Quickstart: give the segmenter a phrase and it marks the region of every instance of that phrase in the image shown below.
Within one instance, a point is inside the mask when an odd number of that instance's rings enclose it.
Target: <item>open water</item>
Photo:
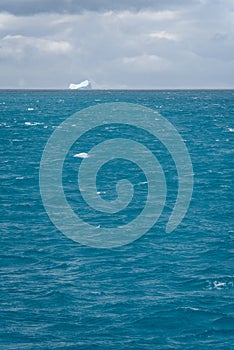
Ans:
[[[233,209],[234,91],[66,91],[2,91],[0,93],[0,150],[1,161],[0,176],[1,186],[0,229],[1,233],[0,278],[0,348],[4,350],[55,349],[65,350],[86,349],[138,349],[205,349],[230,350],[234,348],[234,342]],[[126,245],[110,249],[93,248],[71,240],[56,228],[50,220],[42,203],[39,185],[39,175],[40,161],[47,141],[57,126],[74,113],[84,108],[108,102],[125,102],[139,104],[157,111],[174,125],[184,140],[192,160],[194,176],[194,189],[189,209],[184,219],[174,232],[166,235],[165,228],[171,209],[171,202],[175,201],[178,184],[174,180],[174,164],[159,150],[160,164],[167,174],[170,184],[167,206],[154,227],[137,240]],[[69,169],[77,159],[73,157],[66,160],[67,169],[64,173],[64,183],[70,204],[79,211],[79,201],[75,202],[72,179]],[[138,215],[139,196],[133,207],[129,209],[129,217]],[[89,220],[105,225],[106,218],[92,217],[90,213]],[[106,177],[111,172],[109,167],[106,175],[102,170],[103,182],[99,183],[100,188],[108,182]]]

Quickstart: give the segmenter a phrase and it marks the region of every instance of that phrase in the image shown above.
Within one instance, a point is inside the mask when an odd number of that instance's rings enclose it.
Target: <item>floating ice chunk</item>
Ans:
[[[84,158],[83,159],[90,157],[89,156],[87,153],[83,152],[81,153],[76,154],[72,157]]]

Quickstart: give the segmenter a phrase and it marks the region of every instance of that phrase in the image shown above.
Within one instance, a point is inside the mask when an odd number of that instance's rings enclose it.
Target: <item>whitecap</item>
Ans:
[[[225,282],[224,282],[214,281],[214,287],[217,288],[224,287],[228,284]]]
[[[30,122],[26,121],[25,124],[25,125],[29,126],[42,125],[45,123],[39,122]]]
[[[224,281],[216,280],[214,281],[208,281],[208,289],[213,290],[211,289],[215,289],[217,290],[233,288],[233,282],[231,281]]]

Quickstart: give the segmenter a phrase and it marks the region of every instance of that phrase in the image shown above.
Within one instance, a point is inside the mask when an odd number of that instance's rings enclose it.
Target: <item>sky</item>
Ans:
[[[23,88],[66,89],[70,83],[78,83],[88,78],[95,89],[168,89],[211,88],[234,88],[234,0],[85,0],[0,0],[0,88]]]

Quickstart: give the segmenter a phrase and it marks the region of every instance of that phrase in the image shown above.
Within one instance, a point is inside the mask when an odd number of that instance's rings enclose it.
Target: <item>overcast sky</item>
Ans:
[[[178,88],[234,88],[234,0],[68,0],[0,0],[0,88],[67,88],[70,82],[77,83],[85,79],[91,80],[94,88],[135,88],[139,89]]]

